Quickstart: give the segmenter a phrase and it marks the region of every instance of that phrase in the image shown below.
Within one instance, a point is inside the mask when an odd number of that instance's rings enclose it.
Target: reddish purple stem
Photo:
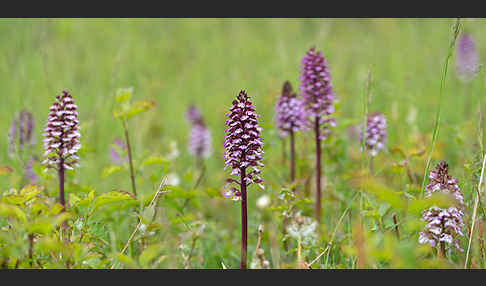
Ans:
[[[320,117],[316,115],[315,120],[315,124],[316,146],[316,197],[315,214],[318,225],[320,225],[321,219],[321,149],[320,142],[321,144],[319,125]]]
[[[247,200],[246,183],[244,179],[246,176],[246,169],[244,166],[241,170],[240,182],[241,186],[241,256],[240,269],[246,269],[247,259]]]

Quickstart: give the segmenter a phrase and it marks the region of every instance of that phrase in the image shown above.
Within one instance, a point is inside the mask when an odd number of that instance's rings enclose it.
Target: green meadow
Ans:
[[[452,50],[441,98],[441,83],[456,19],[1,19],[0,25],[0,154],[0,178],[0,265],[4,268],[240,268],[240,203],[223,197],[223,187],[232,170],[224,169],[225,115],[241,89],[246,90],[256,108],[264,147],[262,175],[265,191],[252,184],[248,191],[248,268],[301,268],[326,269],[349,268],[464,268],[486,268],[486,254],[484,248],[484,192],[482,188],[477,214],[473,214],[484,153],[483,129],[485,85],[485,75],[482,69],[470,82],[461,82],[456,71],[456,49]],[[283,232],[283,213],[292,209],[301,217],[314,218],[315,184],[315,145],[312,131],[296,132],[296,199],[290,200],[288,140],[279,136],[274,124],[274,105],[285,81],[289,81],[298,94],[301,59],[312,46],[321,51],[328,63],[334,92],[337,96],[335,117],[337,125],[329,138],[322,143],[322,223],[299,237]],[[63,90],[69,91],[78,107],[81,138],[79,166],[67,172],[65,189],[68,207],[61,223],[61,213],[46,211],[45,216],[37,217],[26,197],[28,192],[43,198],[52,208],[58,196],[58,180],[56,172],[43,167],[43,133],[51,105]],[[449,174],[456,179],[464,198],[464,236],[460,238],[461,251],[449,247],[444,258],[436,247],[418,243],[419,232],[425,227],[420,214],[427,205],[421,190],[428,156],[434,142],[429,171],[443,159],[449,164]],[[125,140],[123,121],[113,115],[121,107],[116,95],[120,88],[132,88],[130,101],[154,102],[149,109],[127,119],[137,192],[136,201],[116,191],[132,192],[129,163],[114,164],[109,153],[115,138]],[[387,150],[373,158],[373,169],[369,168],[371,156],[361,152],[357,129],[367,113],[382,112],[387,120]],[[189,104],[197,105],[211,134],[212,154],[204,160],[204,171],[197,167],[195,158],[188,151],[190,125],[184,115]],[[15,114],[24,109],[33,114],[35,145],[21,155],[9,156],[8,132]],[[486,23],[483,19],[460,19],[460,34],[466,33],[474,37],[480,64],[486,54],[486,39],[482,38]],[[39,180],[25,192],[22,161],[36,157],[33,168]],[[155,206],[150,205],[161,182],[169,176],[172,182],[160,195]],[[432,141],[438,107],[440,111],[437,140]],[[468,245],[473,217],[475,225],[471,246]],[[27,237],[32,234],[34,238],[31,256]],[[9,194],[19,196],[19,201],[4,199]],[[256,256],[257,244],[264,254]]]

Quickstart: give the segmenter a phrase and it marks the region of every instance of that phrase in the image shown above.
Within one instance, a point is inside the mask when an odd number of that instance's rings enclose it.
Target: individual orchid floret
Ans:
[[[386,120],[383,114],[379,112],[374,113],[369,115],[367,120],[366,129],[366,136],[364,144],[366,149],[372,156],[376,156],[379,151],[387,149],[385,145],[387,137],[386,130]],[[361,125],[360,128],[359,142],[361,143],[363,139],[363,125]]]
[[[295,132],[300,130],[304,128],[306,124],[306,116],[303,104],[303,100],[297,97],[293,91],[290,82],[286,81],[283,87],[282,94],[278,98],[274,108],[275,112],[274,119],[275,125],[281,137],[285,137],[291,132]]]
[[[458,40],[457,44],[456,61],[456,69],[458,77],[461,81],[466,82],[472,80],[479,70],[479,59],[474,38],[467,34],[463,34]]]
[[[426,188],[426,199],[436,192],[451,195],[454,199],[455,204],[445,209],[433,206],[422,212],[422,218],[426,223],[424,231],[419,233],[419,243],[429,243],[433,248],[439,244],[443,245],[448,244],[461,251],[458,236],[464,236],[462,229],[464,225],[463,219],[464,215],[461,209],[464,205],[463,196],[460,190],[456,179],[451,178],[448,174],[448,164],[442,160],[429,175],[430,183]]]
[[[327,61],[323,57],[322,52],[316,52],[315,48],[311,48],[303,58],[301,63],[300,82],[300,96],[303,98],[306,115],[309,116],[310,121],[320,120],[318,123],[323,129],[320,133],[321,140],[327,138],[330,134],[330,127],[335,127],[335,121],[331,114],[335,111],[334,106],[334,101],[336,97],[332,89],[330,70],[327,65]]]
[[[230,167],[232,170],[231,175],[238,176],[242,176],[240,182],[233,179],[228,179],[228,183],[235,183],[239,188],[230,188],[224,195],[237,200],[241,195],[239,186],[243,183],[247,186],[254,183],[258,184],[263,189],[264,187],[260,176],[261,170],[259,169],[265,165],[261,162],[264,149],[262,149],[263,143],[260,134],[262,129],[258,124],[257,117],[260,117],[255,113],[255,109],[246,92],[242,90],[233,102],[227,117],[226,124],[229,127],[225,130],[226,134],[224,144],[226,150],[224,154],[225,168]]]
[[[78,159],[77,152],[81,146],[79,141],[80,135],[80,130],[78,118],[77,106],[75,105],[71,95],[66,91],[65,90],[61,96],[56,96],[56,100],[52,106],[51,105],[49,116],[47,121],[43,140],[46,158],[43,162],[47,168],[62,169],[73,169],[73,167],[78,165]]]

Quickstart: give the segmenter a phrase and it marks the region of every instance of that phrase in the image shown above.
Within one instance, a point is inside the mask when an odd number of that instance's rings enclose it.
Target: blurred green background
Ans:
[[[273,171],[280,167],[281,141],[273,128],[273,106],[285,80],[289,80],[297,90],[300,60],[312,45],[322,52],[328,61],[335,93],[339,100],[336,136],[348,142],[347,126],[359,123],[363,113],[363,97],[368,70],[372,78],[370,111],[382,111],[388,118],[388,147],[407,144],[414,126],[424,135],[432,133],[439,92],[441,74],[450,41],[453,19],[40,19],[1,19],[0,24],[0,138],[0,165],[15,166],[7,154],[7,133],[15,112],[23,108],[30,110],[35,118],[36,153],[42,155],[41,132],[56,94],[65,89],[69,90],[79,108],[82,138],[81,167],[77,169],[72,180],[78,184],[91,186],[101,192],[116,189],[131,190],[127,172],[100,180],[100,172],[110,164],[109,146],[116,137],[123,137],[122,123],[112,116],[115,91],[121,87],[134,87],[133,96],[135,100],[155,100],[157,104],[154,109],[132,120],[129,127],[136,161],[146,154],[168,154],[171,141],[177,142],[180,155],[171,168],[181,176],[195,163],[186,150],[190,127],[183,117],[189,103],[198,105],[212,134],[213,155],[206,160],[208,176],[205,184],[216,189],[221,187],[229,173],[221,171],[224,165],[222,161],[225,113],[240,89],[245,89],[253,99],[257,112],[261,114],[266,166],[262,177],[272,183],[286,174],[286,170]],[[484,93],[484,76],[479,76],[471,83],[461,83],[456,76],[453,55],[447,76],[438,146],[441,156],[432,159],[447,159],[456,178],[463,176],[463,166],[475,152],[472,147],[476,139],[477,101]],[[462,19],[463,30],[475,38],[480,58],[486,53],[486,40],[480,36],[486,27],[486,19]],[[156,183],[140,180],[140,193],[154,191]],[[302,133],[297,143],[312,139],[312,134]],[[0,186],[2,190],[9,188],[10,181],[2,179]],[[239,223],[238,208],[233,207],[234,223]],[[263,192],[253,188],[250,201]],[[356,142],[350,142],[351,148],[359,148]],[[430,138],[424,146],[429,151]],[[313,151],[312,143],[305,148]],[[424,169],[417,168],[421,177]],[[309,163],[313,155],[309,153]]]

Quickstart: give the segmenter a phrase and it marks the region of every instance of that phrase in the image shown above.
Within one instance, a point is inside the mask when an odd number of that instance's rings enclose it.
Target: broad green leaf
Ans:
[[[28,201],[40,193],[41,191],[38,186],[34,185],[35,184],[31,184],[26,186],[20,191],[20,193],[23,197],[24,195],[25,201]]]
[[[156,156],[152,155],[154,156],[150,156],[143,161],[142,165],[146,165],[163,164],[168,164],[169,162],[167,159],[161,156]]]
[[[104,168],[101,174],[101,179],[102,179],[113,174],[122,170],[123,169],[119,166],[110,166],[105,168]]]
[[[27,231],[30,233],[40,234],[44,235],[49,234],[52,230],[52,225],[49,220],[48,220],[44,218],[42,220],[38,220],[27,225]]]
[[[126,267],[131,268],[139,268],[136,262],[130,257],[126,255],[119,253],[115,255],[115,257],[119,263],[120,263]]]
[[[114,112],[113,115],[116,118],[124,118],[128,119],[136,115],[147,111],[156,104],[155,103],[154,101],[149,101],[143,100],[145,101],[139,101],[132,103],[130,107],[126,110],[122,111]]]
[[[25,223],[27,219],[27,217],[26,215],[19,207],[10,205],[4,203],[0,203],[0,216],[12,217],[18,219],[20,222]]]
[[[105,193],[96,198],[93,209],[96,210],[101,207],[110,204],[115,203],[132,201],[136,201],[134,197],[130,194],[126,192],[118,191],[110,191],[112,192]]]
[[[162,249],[161,244],[157,244],[159,243],[148,246],[143,252],[142,252],[139,258],[139,264],[143,267],[147,267],[149,263],[159,255]]]

